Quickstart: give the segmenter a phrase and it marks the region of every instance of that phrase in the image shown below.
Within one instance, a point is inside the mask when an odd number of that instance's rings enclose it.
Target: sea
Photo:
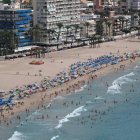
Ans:
[[[0,125],[0,140],[140,140],[140,63],[134,64],[125,70],[121,70],[101,77],[84,85],[78,90],[70,94],[63,96],[59,96],[54,99],[48,104],[46,104],[44,108],[38,109],[33,109],[28,116],[24,113],[20,115],[22,116],[21,121],[15,119],[9,126],[5,125]]]

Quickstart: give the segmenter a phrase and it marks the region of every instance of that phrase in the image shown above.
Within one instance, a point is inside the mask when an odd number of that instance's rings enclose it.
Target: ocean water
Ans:
[[[46,108],[32,111],[29,116],[22,115],[24,116],[20,122],[16,121],[8,127],[2,125],[0,128],[0,140],[139,140],[140,138],[140,75],[140,64],[129,67],[126,71],[119,71],[115,73],[109,74],[96,80],[91,82],[87,85],[85,85],[78,90],[71,94],[63,96],[59,96],[55,99],[48,105],[46,105]]]

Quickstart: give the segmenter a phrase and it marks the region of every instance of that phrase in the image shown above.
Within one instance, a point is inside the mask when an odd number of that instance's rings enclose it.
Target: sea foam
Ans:
[[[60,135],[58,135],[53,137],[49,140],[54,140],[60,137],[58,136]]]
[[[58,96],[54,99],[57,100],[58,99],[63,100],[66,98],[62,96]]]
[[[112,85],[109,87],[108,88],[107,93],[112,94],[120,94],[121,92],[121,86],[126,83],[135,81],[129,78],[128,77],[136,75],[132,72],[130,73],[125,75],[121,77],[120,77],[113,81]]]
[[[25,140],[25,136],[21,133],[17,131],[15,131],[11,138],[7,139],[10,140]]]
[[[83,86],[79,89],[75,90],[75,93],[81,92],[88,86],[86,85]]]
[[[65,123],[69,121],[69,118],[71,118],[75,117],[80,116],[82,111],[86,111],[86,109],[84,109],[84,106],[82,106],[76,109],[71,113],[65,116],[63,119],[59,120],[59,124],[55,127],[57,129],[62,127],[63,123]]]
[[[105,98],[103,98],[99,96],[98,96],[93,99],[98,100],[103,100]]]
[[[47,106],[47,108],[50,108],[51,107],[51,103],[50,102]]]
[[[140,65],[137,65],[136,67],[135,65],[135,69],[139,69],[140,67]]]

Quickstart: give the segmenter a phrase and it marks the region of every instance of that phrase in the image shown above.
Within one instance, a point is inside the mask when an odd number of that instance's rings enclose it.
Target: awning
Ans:
[[[19,48],[15,49],[15,52],[20,52],[30,50],[33,48],[38,48],[40,46],[27,46],[23,47],[17,47]]]

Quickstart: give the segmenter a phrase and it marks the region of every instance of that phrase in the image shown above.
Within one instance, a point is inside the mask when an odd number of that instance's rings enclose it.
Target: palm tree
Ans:
[[[0,56],[3,55],[3,51],[2,42],[2,37],[3,31],[0,31]]]
[[[88,38],[88,34],[90,23],[89,22],[85,22],[84,26],[86,27],[86,35]]]
[[[57,23],[56,26],[57,26],[59,31],[58,32],[57,39],[57,43],[58,43],[60,38],[61,30],[63,26],[63,24],[61,23]],[[58,51],[59,44],[57,45],[57,49]]]
[[[101,35],[95,35],[95,39],[97,40],[98,47],[100,47],[101,37]]]
[[[139,26],[140,24],[140,10],[138,10],[138,15],[139,19],[138,23],[139,21]]]
[[[34,43],[38,43],[36,42],[40,41],[40,32],[41,30],[38,25],[36,25],[34,26],[28,30],[27,36],[28,34],[31,38],[32,42],[32,45]]]
[[[107,24],[109,31],[108,35],[110,36],[110,31],[111,27],[110,29],[111,25],[111,23],[112,22],[108,21]]]
[[[138,15],[134,14],[133,17],[133,23],[135,28],[137,25],[138,24],[136,24],[138,19]]]
[[[91,44],[90,42],[91,46],[91,49],[93,47],[94,49],[95,45],[94,47],[95,43],[95,35],[91,35],[90,38]]]
[[[47,34],[47,38],[49,42],[50,45],[51,37],[51,29],[48,29],[46,30]]]
[[[10,44],[9,48],[11,51],[12,53],[18,46],[18,42],[19,44],[18,39],[18,38],[13,30],[9,30],[9,31],[8,35],[9,33]]]
[[[108,20],[105,18],[104,17],[104,21],[106,29],[106,33],[105,33],[107,36],[107,24]]]
[[[140,24],[137,28],[138,32],[138,39],[140,39]]]
[[[49,44],[52,42],[50,41],[54,39],[52,37],[53,35],[55,33],[57,32],[53,29],[48,29],[46,30],[48,35]]]
[[[80,39],[82,35],[83,27],[82,26],[79,27],[80,31]]]
[[[69,31],[69,29],[72,27],[69,25],[67,25],[65,26],[66,30],[66,44],[67,42]]]
[[[112,28],[113,34],[113,36],[115,36],[118,28],[118,24],[117,19],[113,19],[112,25],[113,27],[112,26],[113,30]]]
[[[120,16],[119,19],[121,23],[121,29],[123,32],[124,28],[124,24],[125,20],[124,17]]]
[[[7,55],[11,46],[11,42],[13,38],[11,38],[12,36],[10,32],[10,30],[6,29],[4,31],[3,38],[4,36],[3,41],[5,42],[3,42],[5,53],[5,55]]]
[[[16,35],[15,33],[14,35],[14,44],[15,48],[17,48],[19,43],[19,39]]]
[[[0,30],[0,45],[1,55],[4,55],[6,49],[5,48],[5,44],[6,42],[5,33],[3,29],[1,32]]]
[[[126,24],[126,29],[128,29],[128,24],[129,20],[127,19],[125,20]]]
[[[14,31],[9,29],[6,29],[0,32],[0,44],[1,52],[3,50],[5,55],[7,55],[9,53],[13,53],[17,45],[16,38],[18,37],[16,36]],[[3,52],[2,53],[3,55]]]
[[[103,20],[100,20],[96,22],[96,34],[101,35],[102,36],[104,31],[103,24]]]
[[[77,24],[73,25],[75,32],[75,38],[76,40],[76,36],[78,32],[78,29],[81,27]]]
[[[77,38],[78,29],[80,29],[80,26],[78,24],[74,24],[73,26],[74,30],[74,36],[76,43],[78,41],[77,39],[76,36]],[[78,42],[78,43],[79,43],[80,42]]]

